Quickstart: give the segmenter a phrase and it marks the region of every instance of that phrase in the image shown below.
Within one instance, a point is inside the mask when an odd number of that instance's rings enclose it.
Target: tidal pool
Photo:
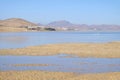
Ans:
[[[0,56],[0,71],[17,70],[39,70],[52,71],[67,72],[84,73],[94,73],[111,72],[120,72],[120,58],[81,58],[73,55],[59,54],[60,55],[46,56]],[[48,64],[51,66],[12,66],[16,64],[37,64],[35,65],[40,64]]]

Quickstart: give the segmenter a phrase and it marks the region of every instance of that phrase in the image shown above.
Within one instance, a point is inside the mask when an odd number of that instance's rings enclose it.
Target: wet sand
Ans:
[[[60,72],[54,72],[40,71],[0,71],[0,80],[120,80],[120,72],[103,73],[91,74],[76,74],[72,73]]]
[[[35,55],[44,56],[49,55],[64,54],[70,54],[75,55],[81,57],[95,57],[110,58],[120,58],[120,42],[110,42],[108,43],[71,43],[55,44],[50,44],[46,45],[34,46],[24,48],[10,49],[0,49],[0,55]]]

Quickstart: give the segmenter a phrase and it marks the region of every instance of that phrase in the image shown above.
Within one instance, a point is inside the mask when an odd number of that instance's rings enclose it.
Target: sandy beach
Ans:
[[[110,58],[120,58],[120,42],[110,42],[108,43],[72,43],[56,44],[41,45],[39,46],[32,46],[24,48],[10,49],[0,49],[0,55],[35,55],[44,56],[49,55],[64,54],[70,54],[75,55],[81,57],[95,57]]]

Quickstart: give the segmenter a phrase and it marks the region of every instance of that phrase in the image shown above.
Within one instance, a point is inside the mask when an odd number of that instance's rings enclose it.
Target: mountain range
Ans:
[[[65,20],[56,21],[49,23],[45,25],[43,25],[39,23],[37,24],[20,18],[9,18],[11,19],[0,20],[0,27],[14,27],[29,26],[33,26],[34,27],[35,26],[51,28],[55,28],[57,30],[69,30],[67,31],[71,30],[86,31],[120,31],[120,25],[111,25],[105,24],[97,25],[93,24],[95,25],[80,24],[75,24]]]
[[[70,30],[74,30],[87,31],[120,31],[120,25],[111,25],[105,24],[97,25],[93,24],[95,25],[80,24],[74,24],[68,21],[63,20],[61,21],[55,21],[50,23],[44,26],[47,26],[55,28],[68,28]]]

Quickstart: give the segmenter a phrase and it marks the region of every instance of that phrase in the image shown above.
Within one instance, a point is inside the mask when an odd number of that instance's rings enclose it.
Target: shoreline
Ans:
[[[70,43],[54,44],[43,45],[37,46],[32,46],[24,48],[10,49],[0,49],[0,55],[19,55],[17,56],[23,55],[38,56],[56,55],[59,54],[67,54],[74,55],[80,57],[89,57],[104,58],[120,58],[120,42],[110,42],[108,43]]]
[[[15,30],[11,31],[6,31],[2,30],[4,31],[0,31],[0,33],[13,33],[22,32],[20,33],[24,32],[28,33],[27,32],[29,33],[30,32],[79,32],[88,33],[86,32],[91,33],[89,32],[93,33],[92,32],[98,33],[96,32],[100,33],[104,33],[104,32],[108,33],[112,32],[115,33],[113,32],[118,33],[120,32],[120,31],[44,31],[46,30],[40,31],[25,31],[27,30],[19,31],[13,31]],[[18,27],[17,29],[19,29]],[[20,29],[21,29],[21,28],[20,27]]]

